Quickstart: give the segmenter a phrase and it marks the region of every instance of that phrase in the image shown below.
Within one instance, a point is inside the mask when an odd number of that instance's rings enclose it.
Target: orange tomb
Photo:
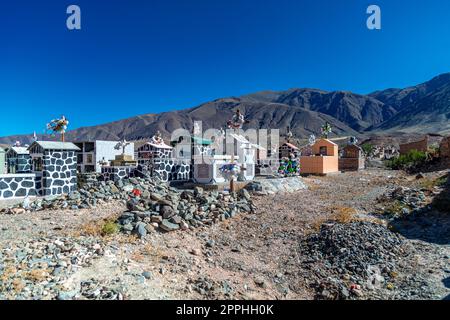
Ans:
[[[319,139],[312,147],[312,156],[300,156],[301,173],[312,174],[322,174],[335,173],[339,172],[338,166],[339,162],[338,153],[338,145],[327,139]]]

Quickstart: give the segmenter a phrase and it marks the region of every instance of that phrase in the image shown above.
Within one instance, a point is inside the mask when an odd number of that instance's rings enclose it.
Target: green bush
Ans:
[[[110,235],[114,234],[118,232],[120,228],[119,225],[112,221],[109,221],[105,223],[102,228],[102,235]]]
[[[361,145],[361,147],[366,155],[371,155],[374,149],[374,145],[373,145],[369,143],[364,143],[366,144]]]
[[[386,162],[386,166],[389,168],[396,170],[407,170],[422,165],[426,162],[427,158],[427,153],[425,152],[414,150],[409,151],[406,155],[401,155],[398,157],[393,159]]]

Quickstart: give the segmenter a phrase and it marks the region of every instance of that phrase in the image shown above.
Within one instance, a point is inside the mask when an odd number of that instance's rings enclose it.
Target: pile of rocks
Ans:
[[[82,292],[80,288],[74,291],[67,292],[63,284],[71,274],[84,267],[90,266],[94,259],[104,255],[105,247],[103,243],[97,239],[84,237],[76,238],[60,237],[52,236],[22,243],[12,244],[1,249],[0,254],[0,300],[9,299],[71,299],[83,296],[86,290]]]
[[[346,224],[332,223],[322,225],[320,233],[310,235],[301,240],[299,256],[301,267],[305,279],[312,280],[310,284],[316,291],[317,299],[358,299],[378,297],[385,298],[389,297],[389,291],[394,289],[394,284],[399,271],[399,262],[411,253],[412,249],[405,244],[402,237],[390,231],[384,226],[368,222],[358,221]]]
[[[99,204],[115,200],[123,201],[125,203],[134,189],[145,190],[150,190],[161,183],[152,179],[132,178],[120,180],[116,182],[110,181],[101,181],[102,177],[95,174],[91,174],[80,179],[79,183],[78,190],[67,195],[51,196],[43,198],[39,198],[33,201],[26,199],[23,203],[11,208],[7,208],[0,211],[0,212],[14,214],[23,213],[27,211],[37,211],[47,209],[53,209],[57,210],[64,209],[69,209],[73,210],[93,208]]]
[[[393,214],[392,218],[397,218],[406,216],[417,213],[421,213],[430,209],[425,192],[423,190],[415,188],[409,188],[401,186],[400,187],[396,187],[389,190],[384,194],[378,198],[378,202],[385,202],[389,203],[393,201],[397,202],[397,207],[401,207],[401,210],[397,208],[399,212],[386,212],[388,215]]]
[[[389,192],[391,198],[399,201],[404,204],[409,206],[413,209],[422,207],[426,200],[426,195],[422,190],[413,188],[402,187],[398,187]]]
[[[251,201],[251,197],[247,190],[243,189],[237,193],[233,193],[213,191],[205,191],[199,187],[194,188],[194,190],[186,190],[182,191],[168,186],[164,184],[159,184],[150,190],[146,189],[135,193],[127,202],[127,211],[122,214],[117,221],[121,227],[121,231],[127,234],[135,234],[142,238],[146,236],[147,233],[159,228],[165,231],[174,231],[180,229],[184,230],[213,224],[233,217],[238,214],[243,212],[247,213],[252,212],[255,208]]]

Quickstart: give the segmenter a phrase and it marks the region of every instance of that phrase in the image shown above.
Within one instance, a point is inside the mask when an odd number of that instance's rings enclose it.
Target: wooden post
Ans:
[[[234,176],[231,176],[230,183],[230,193],[234,192],[235,190],[234,180]]]
[[[61,135],[62,142],[65,142],[65,134],[64,131]]]

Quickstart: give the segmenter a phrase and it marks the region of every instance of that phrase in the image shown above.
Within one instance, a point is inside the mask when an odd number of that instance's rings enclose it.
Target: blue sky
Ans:
[[[361,93],[392,87],[402,87],[423,82],[441,73],[450,72],[450,2],[439,0],[405,0],[387,1],[343,0],[339,1],[323,0],[226,0],[113,0],[29,1],[16,0],[1,3],[0,11],[0,136],[34,132],[42,133],[46,122],[63,114],[71,120],[70,129],[103,123],[137,115],[192,107],[216,98],[240,95],[262,90],[282,90],[294,87],[311,87],[329,90],[348,90]],[[66,8],[71,4],[80,5],[82,13],[82,31],[69,31],[66,27]],[[366,8],[371,4],[380,5],[382,12],[382,31],[371,31],[366,28]]]

